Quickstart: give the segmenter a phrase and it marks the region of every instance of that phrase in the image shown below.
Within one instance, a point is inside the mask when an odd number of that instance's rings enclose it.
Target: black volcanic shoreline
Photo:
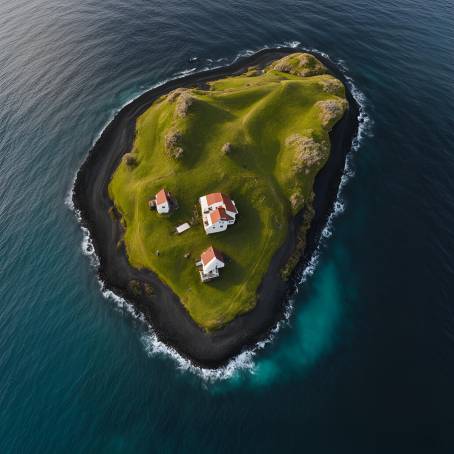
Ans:
[[[276,253],[259,289],[257,304],[253,310],[237,318],[221,329],[211,333],[206,333],[198,327],[186,311],[176,295],[150,271],[132,268],[129,264],[124,248],[117,249],[117,244],[122,236],[120,222],[113,221],[107,210],[113,205],[108,195],[108,184],[124,153],[130,151],[134,139],[136,119],[146,110],[156,98],[178,87],[200,86],[211,80],[242,73],[250,66],[263,66],[283,56],[301,50],[292,48],[264,49],[248,57],[242,58],[229,66],[192,74],[168,82],[145,93],[124,107],[104,130],[77,174],[73,195],[74,206],[80,212],[82,224],[89,229],[95,250],[100,262],[98,273],[107,288],[131,302],[152,326],[160,340],[174,348],[197,365],[206,368],[218,368],[234,356],[266,337],[270,330],[283,315],[286,300],[296,284],[291,280],[287,283],[275,278],[295,247],[298,228],[301,224],[304,213],[300,213],[290,224],[286,242]],[[314,54],[332,73],[345,84],[350,108],[330,133],[331,151],[328,161],[316,177],[314,185],[315,199],[314,204],[315,214],[307,236],[306,248],[301,264],[308,260],[315,249],[336,197],[347,154],[358,129],[358,107],[347,87],[345,78],[332,63],[318,55]],[[132,293],[128,285],[131,280],[150,281],[156,293],[151,298],[143,294],[138,296]]]

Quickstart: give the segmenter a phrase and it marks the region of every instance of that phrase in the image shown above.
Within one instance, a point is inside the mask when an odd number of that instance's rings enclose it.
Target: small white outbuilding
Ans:
[[[162,189],[156,194],[155,199],[156,209],[159,214],[166,214],[170,212],[171,204],[171,198],[170,193],[164,190],[166,189]]]
[[[206,282],[218,277],[219,277],[219,269],[225,266],[223,255],[217,250],[211,246],[201,254],[201,260],[196,264],[202,267],[199,271],[202,282]]]
[[[182,224],[177,227],[176,228],[177,233],[180,234],[191,228],[191,225],[187,222]]]

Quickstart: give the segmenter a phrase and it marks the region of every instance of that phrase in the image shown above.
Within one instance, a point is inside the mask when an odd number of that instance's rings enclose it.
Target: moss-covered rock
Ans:
[[[341,81],[331,76],[326,76],[326,77],[320,80],[320,84],[324,92],[335,95],[340,96],[342,95],[344,91],[344,87]]]
[[[130,152],[131,153],[126,153],[123,157],[123,159],[126,164],[129,168],[133,168],[133,167],[137,166],[138,162],[137,156],[134,153]]]
[[[339,98],[324,100],[316,102],[315,107],[319,110],[318,114],[323,127],[330,130],[335,123],[341,118],[348,107],[348,103],[345,99]]]
[[[317,59],[313,55],[306,53],[295,53],[284,57],[278,60],[271,65],[270,68],[278,71],[302,77],[307,77],[319,75],[327,73],[327,68]]]
[[[142,291],[142,287],[140,281],[136,280],[130,280],[128,284],[128,288],[131,293],[136,296],[137,296],[141,295]]]
[[[296,133],[288,137],[285,142],[286,146],[292,148],[294,151],[294,166],[293,166],[295,173],[299,173],[303,172],[308,173],[314,166],[318,166],[327,158],[329,150],[329,145],[325,142],[316,141],[311,135],[306,136]]]
[[[150,297],[155,293],[153,286],[148,282],[144,282],[143,285],[143,290],[144,294]]]
[[[299,188],[298,188],[291,194],[290,199],[290,203],[292,210],[293,213],[297,213],[299,211],[303,208],[305,202],[305,198],[303,193],[301,189]]]
[[[188,90],[185,88],[178,88],[172,91],[164,98],[168,99],[166,100],[172,103],[176,101],[182,93],[186,92]]]
[[[165,136],[165,148],[168,155],[175,159],[182,159],[184,152],[182,145],[182,133],[178,129],[171,127],[167,132]]]
[[[192,96],[189,91],[183,91],[178,97],[176,101],[175,112],[175,116],[178,120],[179,119],[185,118],[188,114],[191,106],[192,106],[194,102],[194,98]]]
[[[228,155],[232,153],[233,149],[233,147],[231,143],[229,141],[222,146],[221,150],[223,154]]]

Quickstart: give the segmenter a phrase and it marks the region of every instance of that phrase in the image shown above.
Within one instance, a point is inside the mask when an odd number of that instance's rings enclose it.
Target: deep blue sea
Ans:
[[[0,453],[222,453],[226,452],[371,453],[454,453],[454,8],[452,0],[319,1],[199,0],[2,0],[0,10]],[[363,108],[361,137],[350,155],[339,200],[316,257],[288,308],[289,318],[269,342],[214,373],[195,369],[157,342],[153,333],[122,304],[102,292],[94,266],[95,256],[87,256],[87,240],[69,203],[74,177],[94,141],[119,108],[150,87],[179,74],[225,64],[246,53],[278,45],[297,45],[324,52],[348,74]]]

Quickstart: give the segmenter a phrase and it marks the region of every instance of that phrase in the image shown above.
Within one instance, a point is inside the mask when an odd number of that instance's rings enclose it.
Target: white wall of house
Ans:
[[[206,196],[203,196],[199,198],[199,202],[201,206],[201,209],[202,213],[206,213],[208,210],[208,205]]]
[[[205,230],[207,234],[210,234],[224,231],[226,230],[228,225],[229,225],[229,222],[225,221],[219,221],[215,223],[207,225],[204,224]]]
[[[205,265],[203,267],[203,271],[206,275],[207,274],[215,270],[215,269],[222,268],[224,267],[224,263],[215,257],[212,260]]]
[[[164,214],[169,213],[170,209],[169,203],[167,202],[165,202],[165,203],[157,205],[156,208],[157,212],[160,214]]]

